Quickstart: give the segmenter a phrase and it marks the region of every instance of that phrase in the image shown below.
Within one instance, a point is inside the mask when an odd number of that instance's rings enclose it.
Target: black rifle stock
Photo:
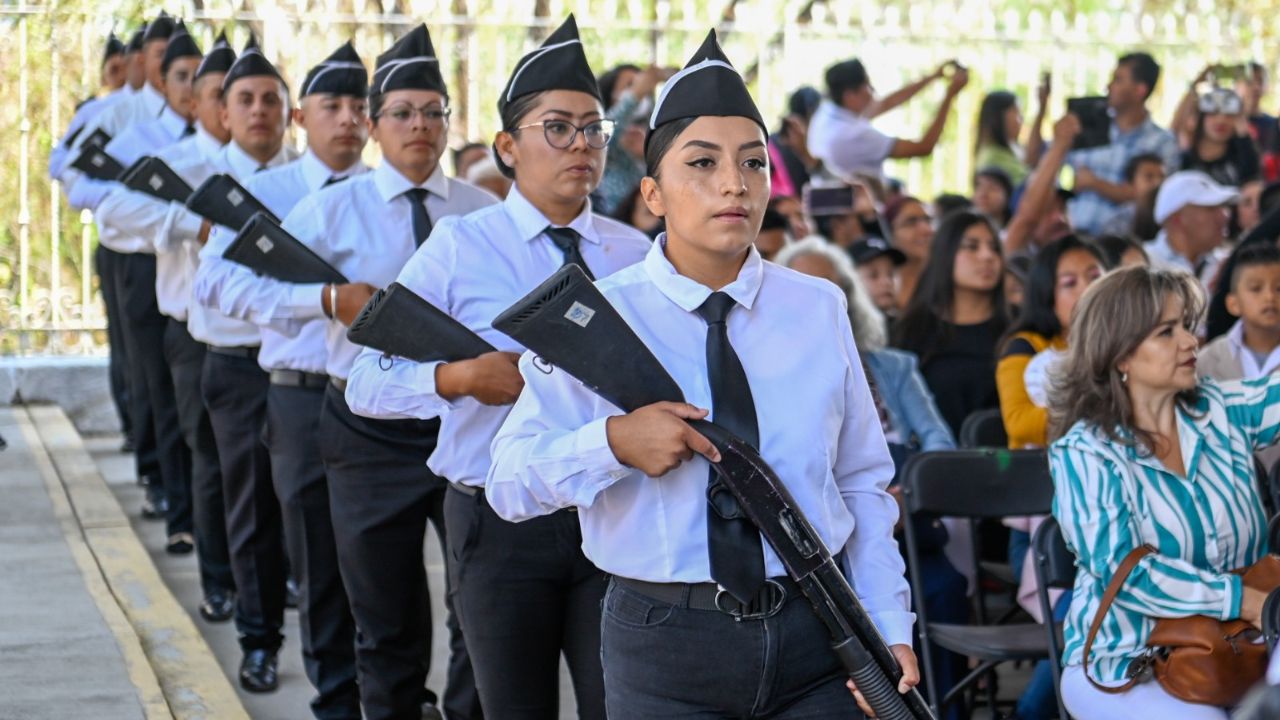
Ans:
[[[193,191],[191,187],[162,160],[146,155],[132,165],[121,178],[121,182],[130,189],[150,196],[164,202],[172,202],[185,203]]]
[[[935,717],[915,688],[904,695],[895,690],[903,673],[896,660],[815,530],[800,510],[777,475],[750,445],[709,421],[689,423],[717,446],[723,459],[713,466],[746,514],[767,539],[831,635],[833,649],[878,717],[896,720],[926,720]],[[492,326],[574,377],[605,399],[628,412],[659,401],[684,401],[682,392],[649,349],[580,269],[572,265],[565,267],[496,318]]]
[[[228,174],[215,174],[202,183],[189,197],[186,204],[190,210],[216,224],[238,231],[256,214],[260,212],[265,213],[278,223],[279,219],[264,205]]]
[[[399,283],[392,283],[387,289],[376,291],[348,329],[347,337],[350,341],[388,354],[419,362],[444,361],[448,362],[469,359],[496,350],[491,345],[453,318]]]
[[[94,180],[107,181],[118,181],[125,172],[126,168],[117,160],[106,152],[102,145],[91,145],[86,142],[77,157],[72,161],[70,165]]]
[[[349,282],[345,276],[264,213],[257,213],[247,222],[224,252],[223,258],[245,266],[259,274],[292,283],[323,283],[344,284]]]

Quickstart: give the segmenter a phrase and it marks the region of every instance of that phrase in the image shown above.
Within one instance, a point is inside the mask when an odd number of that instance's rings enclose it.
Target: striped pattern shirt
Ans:
[[[1228,571],[1252,564],[1266,552],[1266,523],[1254,471],[1253,449],[1273,443],[1280,432],[1280,375],[1256,380],[1218,384],[1202,380],[1199,401],[1191,408],[1177,410],[1178,433],[1187,474],[1185,478],[1168,471],[1159,460],[1123,443],[1113,442],[1083,421],[1051,445],[1049,456],[1056,490],[1054,512],[1077,559],[1078,572],[1068,616],[1064,624],[1064,665],[1081,665],[1085,640],[1107,584],[1126,555],[1141,544],[1151,544],[1157,551],[1139,562],[1115,600],[1092,648],[1090,676],[1107,683],[1124,679],[1132,661],[1142,655],[1155,619],[1200,614],[1224,620],[1239,617],[1242,594],[1240,579]]]

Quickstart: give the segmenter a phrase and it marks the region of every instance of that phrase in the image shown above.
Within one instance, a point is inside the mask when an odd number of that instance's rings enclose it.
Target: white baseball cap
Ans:
[[[1154,210],[1154,220],[1162,226],[1169,217],[1188,205],[1204,207],[1217,207],[1236,201],[1239,195],[1238,191],[1234,188],[1219,184],[1203,172],[1194,170],[1178,171],[1166,178],[1158,190]]]

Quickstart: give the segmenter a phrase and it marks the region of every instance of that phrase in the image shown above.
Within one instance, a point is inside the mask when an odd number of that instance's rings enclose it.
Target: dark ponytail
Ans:
[[[666,123],[651,131],[646,140],[645,151],[646,173],[649,177],[658,178],[658,166],[669,150],[677,137],[698,118],[688,117]]]

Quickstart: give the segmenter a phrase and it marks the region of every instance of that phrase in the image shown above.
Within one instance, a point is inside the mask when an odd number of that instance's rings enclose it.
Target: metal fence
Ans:
[[[428,22],[453,95],[452,145],[491,137],[497,125],[495,101],[515,60],[548,33],[568,11],[576,12],[591,61],[598,71],[621,62],[681,64],[709,27],[718,27],[728,55],[746,72],[767,118],[780,118],[789,92],[804,84],[820,86],[825,66],[856,54],[868,64],[875,85],[884,92],[927,73],[947,58],[957,57],[971,69],[971,85],[959,99],[944,137],[932,159],[890,165],[914,193],[930,196],[943,191],[968,192],[972,169],[974,122],[984,92],[1001,87],[1018,93],[1029,118],[1040,73],[1052,72],[1055,91],[1050,119],[1060,114],[1065,96],[1101,92],[1120,52],[1148,48],[1166,68],[1152,105],[1157,121],[1165,124],[1189,80],[1209,61],[1276,60],[1280,15],[1248,15],[1210,3],[1155,15],[1136,9],[1067,14],[1059,10],[998,10],[990,0],[835,0],[319,0],[236,0],[220,3],[163,1],[168,12],[184,17],[204,48],[209,46],[216,29],[226,27],[238,46],[252,29],[289,79],[300,80],[308,68],[346,38],[353,38],[367,63],[414,22]],[[125,0],[33,3],[0,1],[0,231],[0,354],[98,353],[104,341],[104,314],[92,265],[94,230],[89,213],[71,212],[45,170],[50,145],[57,140],[76,102],[96,90],[100,44],[108,31],[126,32],[128,23],[159,8]],[[923,132],[940,98],[941,86],[876,122],[884,131],[912,138]]]

